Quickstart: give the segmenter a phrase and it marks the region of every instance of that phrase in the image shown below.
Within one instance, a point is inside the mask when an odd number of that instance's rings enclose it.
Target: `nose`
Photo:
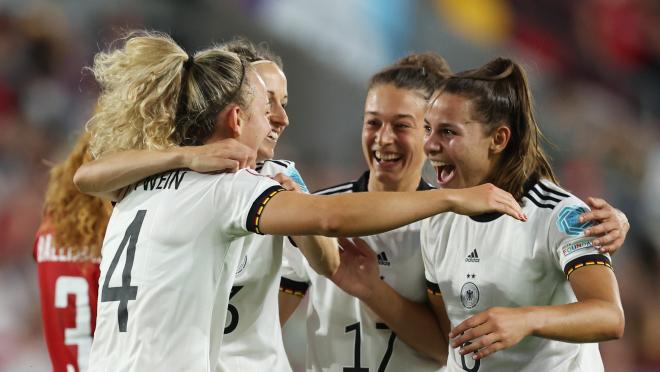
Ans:
[[[275,104],[271,110],[271,114],[269,117],[270,124],[274,127],[282,127],[282,129],[286,128],[289,124],[288,116],[284,108],[280,104]]]
[[[390,124],[384,123],[378,130],[376,134],[376,140],[375,142],[380,146],[382,146],[393,143],[394,135],[392,127]]]
[[[441,150],[441,146],[439,142],[440,141],[436,141],[434,136],[430,136],[425,140],[424,145],[424,151],[427,156],[428,156],[439,153]]]

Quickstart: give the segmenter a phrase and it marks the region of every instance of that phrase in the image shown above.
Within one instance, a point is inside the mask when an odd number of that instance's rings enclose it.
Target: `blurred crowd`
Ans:
[[[623,340],[601,344],[601,348],[607,369],[613,371],[660,371],[660,215],[660,71],[660,3],[654,0],[512,1],[499,2],[508,9],[508,31],[498,43],[501,52],[522,58],[530,64],[538,117],[551,144],[548,148],[563,185],[579,196],[602,196],[626,213],[632,226],[626,244],[614,259],[627,321]],[[51,3],[36,3],[29,7],[9,2],[0,7],[0,371],[48,370],[48,359],[42,336],[32,247],[35,232],[38,227],[49,166],[63,157],[93,108],[96,92],[92,76],[82,68],[91,64],[93,56],[120,28],[145,27],[139,12],[118,13],[88,10],[84,17],[70,15],[67,7]],[[324,170],[324,163],[310,164],[302,161],[308,154],[300,152],[303,167],[314,168],[308,183],[318,188],[339,180],[313,179]],[[451,8],[456,1],[437,1],[438,22],[443,22],[442,10]],[[249,13],[260,1],[236,1],[239,9]],[[458,40],[477,49],[480,44],[455,32]],[[293,125],[287,134],[293,144],[298,136]],[[362,163],[357,152],[350,169]],[[297,99],[296,86],[291,84],[288,91]],[[205,4],[200,1],[190,3],[203,11]],[[299,48],[300,57],[313,52]],[[354,125],[353,136],[359,136],[359,127]],[[318,153],[311,159],[324,159]]]

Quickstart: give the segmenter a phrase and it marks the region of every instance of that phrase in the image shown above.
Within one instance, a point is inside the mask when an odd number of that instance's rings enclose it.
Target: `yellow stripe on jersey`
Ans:
[[[309,283],[296,281],[283,277],[281,277],[280,286],[280,292],[295,295],[303,298],[309,286]]]
[[[606,256],[602,255],[589,255],[587,259],[577,259],[567,265],[565,269],[566,276],[567,280],[574,271],[583,267],[598,265],[605,266],[611,269],[613,269],[611,264],[609,260]]]
[[[248,216],[248,223],[247,229],[258,234],[262,234],[259,228],[260,220],[262,214],[265,207],[275,194],[285,190],[279,186],[273,186],[265,191],[260,197],[256,199],[254,203]]]
[[[304,297],[305,293],[305,292],[297,290],[293,290],[286,288],[284,288],[280,287],[279,290],[281,292],[297,296],[302,297]]]

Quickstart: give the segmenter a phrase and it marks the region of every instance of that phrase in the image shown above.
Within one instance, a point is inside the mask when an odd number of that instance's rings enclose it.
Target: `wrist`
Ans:
[[[445,203],[447,210],[447,211],[454,212],[456,209],[457,204],[458,206],[458,192],[454,189],[442,189],[437,191],[442,193],[441,196],[442,196],[441,200]]]
[[[370,306],[380,299],[386,298],[385,293],[389,288],[389,286],[383,279],[377,278],[379,279],[367,283],[368,290],[358,296],[361,301]]]
[[[191,154],[187,147],[174,146],[167,149],[166,153],[170,155],[169,163],[172,167],[172,169],[183,168],[191,168],[192,158]]]
[[[526,329],[527,330],[526,335],[538,336],[540,330],[544,327],[545,323],[545,317],[543,313],[540,308],[536,307],[522,307],[521,310],[525,319]]]

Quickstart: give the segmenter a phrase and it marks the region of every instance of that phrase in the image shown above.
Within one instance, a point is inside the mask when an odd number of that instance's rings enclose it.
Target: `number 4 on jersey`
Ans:
[[[146,210],[139,210],[134,219],[128,227],[107,272],[102,289],[101,302],[108,302],[119,301],[118,310],[118,320],[119,332],[126,332],[128,319],[128,301],[136,299],[138,287],[130,285],[131,279],[131,272],[135,256],[135,250],[140,231],[146,214]],[[110,287],[109,282],[118,264],[120,257],[126,247],[126,261],[122,273],[122,285],[119,287]]]

